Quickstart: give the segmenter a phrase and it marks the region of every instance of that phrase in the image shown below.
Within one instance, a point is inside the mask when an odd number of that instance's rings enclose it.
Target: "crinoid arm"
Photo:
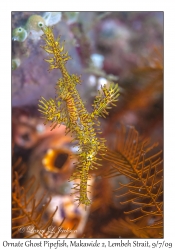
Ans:
[[[106,154],[103,158],[109,161],[113,169],[109,174],[110,177],[114,177],[119,173],[124,176],[128,177],[128,184],[120,183],[120,187],[116,191],[116,197],[124,199],[120,204],[128,204],[128,208],[125,212],[126,215],[130,216],[132,222],[139,223],[140,230],[145,229],[157,230],[158,234],[158,237],[162,237],[163,233],[163,176],[162,155],[162,151],[158,151],[154,153],[151,152],[158,144],[149,145],[149,140],[141,141],[139,138],[138,133],[133,127],[125,128],[125,126],[121,126],[121,127],[117,132],[117,138],[115,150],[112,151],[108,150]]]

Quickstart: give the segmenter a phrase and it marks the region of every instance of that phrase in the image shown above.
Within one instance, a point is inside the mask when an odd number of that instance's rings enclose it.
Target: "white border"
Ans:
[[[174,229],[175,217],[174,209],[175,201],[174,195],[175,189],[175,175],[174,166],[175,162],[174,158],[175,146],[174,134],[175,120],[174,88],[175,84],[174,77],[175,65],[175,58],[174,53],[175,49],[174,28],[175,24],[174,5],[174,0],[168,0],[166,3],[162,0],[133,1],[129,0],[115,1],[95,1],[87,0],[89,1],[40,1],[40,0],[32,2],[27,0],[23,1],[16,0],[14,1],[7,0],[1,2],[1,9],[0,22],[1,26],[0,31],[0,59],[1,57],[0,76],[0,118],[0,166],[1,170],[0,179],[1,190],[0,221],[0,237],[1,241],[0,245],[2,246],[2,240],[7,240],[10,242],[15,242],[15,240],[11,240],[11,174],[11,32],[11,11],[49,11],[57,9],[59,11],[164,11],[164,41],[165,51],[164,56],[165,60],[164,93],[164,137],[165,141],[164,152],[164,161],[165,179],[164,183],[165,193],[164,197],[165,219],[165,241],[175,243]],[[27,247],[23,247],[23,249],[28,249]]]

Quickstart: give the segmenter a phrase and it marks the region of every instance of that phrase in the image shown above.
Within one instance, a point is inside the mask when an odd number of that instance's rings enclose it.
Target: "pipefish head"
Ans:
[[[27,31],[30,32],[28,31],[34,30],[38,32],[45,26],[45,21],[43,17],[39,15],[33,15],[29,17],[27,21],[26,26],[25,26]]]
[[[42,29],[44,28],[46,24],[45,25],[45,21],[43,17],[39,15],[33,15],[29,17],[25,26],[26,29],[28,34],[31,39],[36,40],[40,39],[40,37],[43,33]]]

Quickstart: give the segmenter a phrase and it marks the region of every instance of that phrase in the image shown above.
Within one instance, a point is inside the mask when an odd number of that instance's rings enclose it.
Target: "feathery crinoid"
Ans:
[[[120,183],[120,188],[115,190],[116,196],[122,198],[121,204],[128,204],[128,210],[124,212],[130,217],[131,221],[136,223],[139,225],[139,229],[153,230],[157,237],[161,237],[163,234],[163,179],[162,156],[162,151],[152,153],[153,149],[158,145],[156,144],[149,146],[149,140],[143,142],[139,140],[138,132],[132,127],[127,130],[123,125],[120,130],[118,130],[115,150],[111,151],[109,149],[103,158],[107,160],[111,163],[112,167],[108,173],[108,177],[116,176],[119,173],[129,178],[131,180],[126,184]]]
[[[68,231],[65,235],[62,231],[56,231],[52,230],[57,224],[56,220],[54,218],[59,207],[56,207],[50,215],[48,207],[51,205],[50,204],[52,198],[47,196],[45,192],[38,198],[37,192],[40,187],[35,185],[35,178],[34,177],[30,178],[28,182],[25,187],[21,186],[19,182],[19,176],[17,172],[15,172],[13,177],[13,181],[12,204],[12,238],[61,238],[64,234],[64,238],[68,237],[70,233]],[[61,228],[64,222],[64,218],[61,223],[58,224],[58,228]],[[33,185],[36,188],[33,192]],[[32,188],[32,193],[30,192]]]
[[[96,98],[93,105],[94,108],[92,113],[87,112],[83,102],[76,88],[76,85],[81,83],[80,77],[75,74],[69,74],[65,65],[67,61],[72,58],[68,54],[68,52],[64,52],[64,44],[60,45],[60,37],[55,40],[52,28],[46,27],[42,30],[44,31],[43,39],[45,40],[46,44],[42,47],[47,53],[52,55],[50,58],[45,60],[50,64],[49,70],[58,69],[62,72],[62,78],[59,79],[56,85],[57,97],[55,100],[51,99],[47,101],[42,97],[39,103],[40,112],[43,114],[47,121],[52,121],[52,130],[58,125],[63,124],[67,127],[67,133],[71,132],[76,142],[79,149],[78,156],[78,161],[76,164],[76,168],[71,178],[72,180],[79,179],[80,183],[75,185],[74,191],[78,193],[77,200],[82,204],[88,205],[91,203],[87,195],[87,183],[89,176],[89,170],[97,168],[99,164],[97,161],[97,153],[104,154],[106,149],[105,144],[105,139],[97,137],[100,122],[97,120],[98,116],[103,116],[108,114],[107,110],[109,104],[115,105],[119,94],[118,85],[114,87],[112,85],[108,88],[104,85]]]
[[[19,181],[19,177],[17,172],[15,172],[14,175],[13,187],[12,198],[12,238],[18,237],[19,238],[30,238],[34,237],[45,238],[57,237],[60,235],[54,235],[48,230],[53,221],[53,217],[56,212],[58,208],[56,208],[54,212],[47,221],[43,220],[44,215],[45,217],[46,210],[51,200],[51,197],[44,205],[43,202],[45,197],[45,193],[38,202],[36,199],[36,194],[38,190],[39,185],[32,194],[29,195],[30,189],[34,185],[35,179],[33,178],[30,179],[27,186],[25,188],[20,185]]]

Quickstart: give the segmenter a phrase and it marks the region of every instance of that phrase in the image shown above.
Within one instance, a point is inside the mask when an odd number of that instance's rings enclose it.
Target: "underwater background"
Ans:
[[[163,236],[160,220],[163,201],[163,190],[159,185],[162,181],[163,135],[163,23],[163,12],[12,12],[12,112],[13,178],[12,188],[17,185],[19,189],[23,186],[28,191],[24,194],[30,201],[27,208],[24,201],[20,201],[23,207],[22,211],[18,208],[20,195],[14,187],[12,198],[17,199],[12,211],[12,217],[16,218],[12,230],[12,237],[20,238],[29,237],[44,237],[43,233],[34,234],[35,224],[42,230],[41,222],[50,224],[57,234],[59,227],[71,230],[58,235],[48,232],[48,237],[123,238],[158,238]],[[63,125],[50,132],[50,123],[45,125],[40,112],[38,110],[38,101],[42,95],[45,99],[54,98],[55,94],[55,84],[61,76],[59,69],[48,72],[48,65],[44,60],[48,54],[40,47],[44,44],[41,31],[38,27],[44,24],[54,27],[55,37],[61,36],[61,41],[65,40],[65,47],[72,59],[66,65],[68,73],[81,75],[82,84],[77,88],[88,111],[91,112],[93,100],[102,86],[111,82],[118,83],[120,95],[118,99],[117,106],[112,108],[106,118],[100,118],[102,135],[107,140],[106,145],[113,154],[107,154],[102,161],[102,167],[92,173],[89,190],[91,194],[92,204],[85,210],[83,206],[78,207],[70,195],[73,183],[67,182],[74,168],[74,160],[77,150],[71,142],[72,138],[69,134],[65,136],[65,126]],[[128,184],[130,180],[129,169],[125,174],[119,171],[121,162],[114,154],[120,152],[129,160],[133,149],[130,145],[131,138],[135,144],[139,138],[139,146],[144,144],[146,139],[149,138],[149,145],[143,155],[149,161],[142,159],[140,164],[145,165],[145,178],[149,191],[155,189],[154,197],[159,196],[152,210],[144,209],[146,216],[137,221],[131,220],[141,216],[139,209],[130,215],[125,212],[136,209],[134,203],[125,203],[125,198],[122,194],[119,183]],[[39,200],[46,191],[52,198],[50,202],[46,196],[33,211],[31,203],[34,199]],[[138,194],[138,200],[153,206],[153,201],[143,199],[143,192],[142,200]],[[26,217],[24,211],[32,211],[30,224]],[[43,216],[40,222],[35,220],[41,210]],[[18,230],[23,225],[27,228],[25,232]],[[159,223],[157,228],[151,227],[155,222]],[[37,182],[39,186],[37,193],[34,189]],[[42,210],[43,204],[48,204],[47,209]],[[125,152],[122,152],[122,145],[126,145]],[[55,211],[51,224],[50,218]],[[158,206],[159,213],[155,214]],[[141,183],[134,183],[135,187]],[[29,191],[27,185],[32,186]],[[133,161],[138,159],[138,154]],[[148,161],[151,166],[149,171]],[[157,170],[158,175],[154,175]],[[73,154],[73,158],[69,156]]]

